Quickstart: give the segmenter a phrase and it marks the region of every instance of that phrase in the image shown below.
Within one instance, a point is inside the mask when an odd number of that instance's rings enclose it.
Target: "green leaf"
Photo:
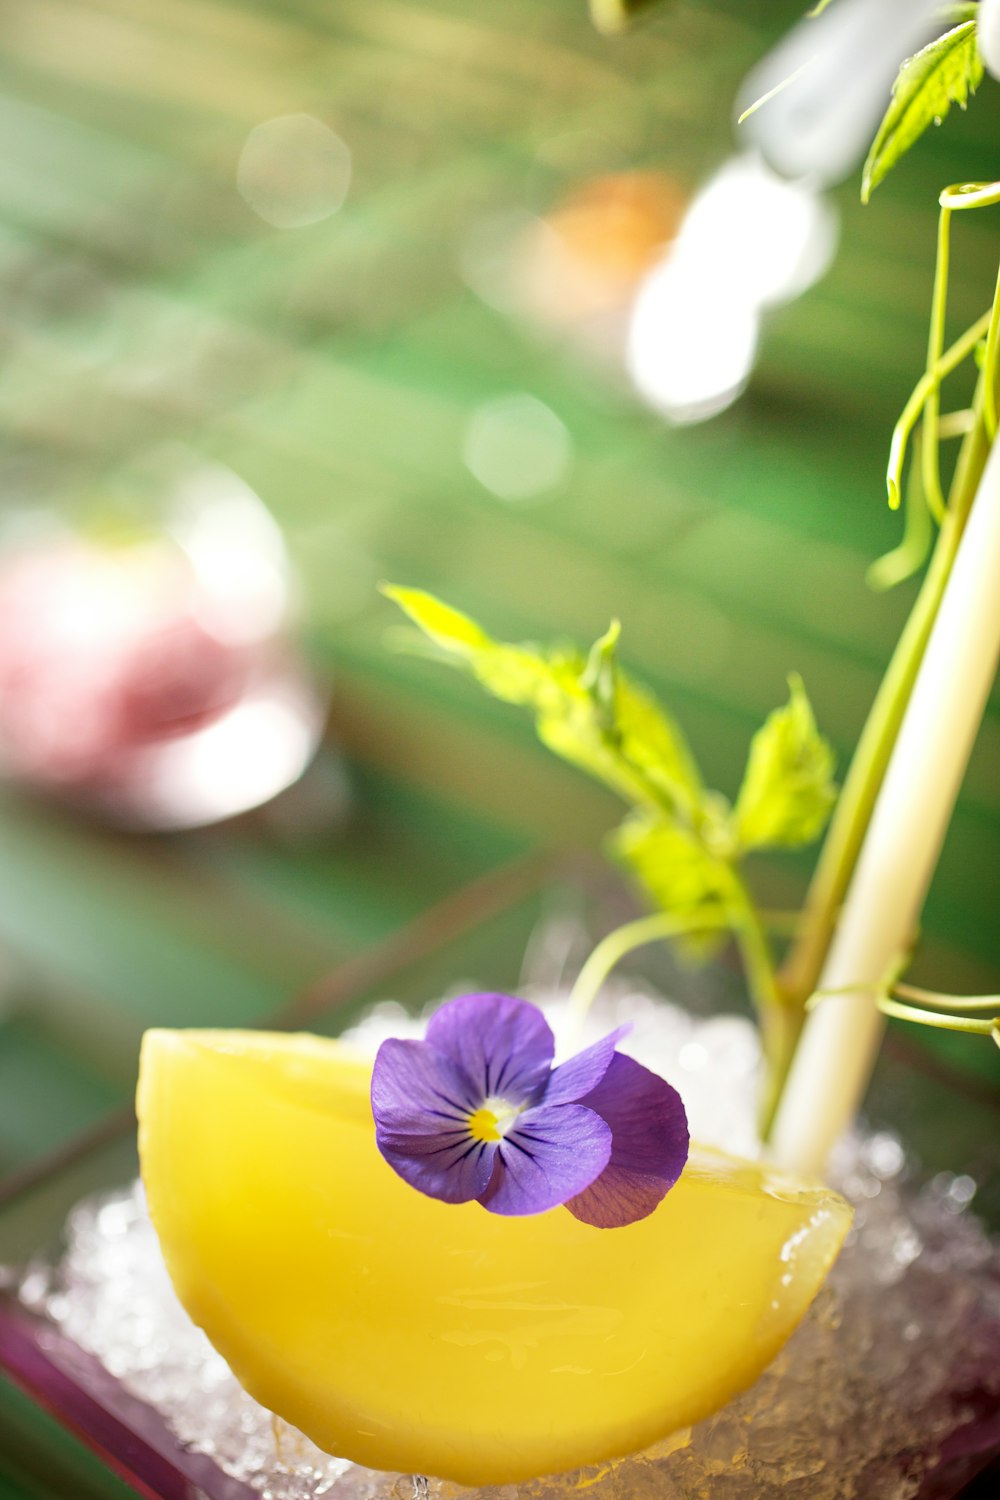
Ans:
[[[618,677],[616,653],[621,628],[619,620],[613,620],[604,636],[600,637],[591,649],[581,681],[582,686],[589,693],[599,721],[606,732],[613,733],[615,729],[617,689]]]
[[[611,837],[610,848],[613,855],[630,870],[658,907],[681,920],[696,922],[699,914],[714,918],[730,909],[733,901],[734,876],[724,855],[713,854],[699,834],[674,822],[636,813],[629,817]],[[716,928],[675,940],[692,956],[703,958],[725,940],[725,932]]]
[[[615,621],[586,658],[574,651],[543,651],[531,645],[509,645],[495,641],[472,620],[421,590],[385,586],[382,591],[397,603],[443,653],[468,669],[493,696],[534,709],[538,736],[553,752],[597,778],[632,804],[691,816],[702,796],[701,780],[681,732],[651,695],[625,677],[616,660],[619,626]]]
[[[473,653],[492,644],[485,632],[468,617],[422,590],[383,584],[379,589],[384,595],[398,604],[438,646],[465,654]]]
[[[794,675],[789,678],[789,703],[771,713],[752,741],[745,774],[734,811],[736,837],[742,849],[769,846],[795,847],[811,841],[822,831],[836,799],[837,790],[833,781],[834,757],[831,746],[817,730],[813,712],[800,679]]]
[[[652,695],[620,670],[617,676],[616,711],[616,729],[625,758],[661,793],[663,799],[691,816],[701,803],[704,793],[700,775],[681,730]]]
[[[975,19],[969,19],[946,32],[903,63],[893,87],[891,102],[880,126],[863,169],[862,201],[867,203],[873,190],[923,133],[932,122],[940,123],[954,102],[963,108],[983,77],[983,65],[977,46]]]

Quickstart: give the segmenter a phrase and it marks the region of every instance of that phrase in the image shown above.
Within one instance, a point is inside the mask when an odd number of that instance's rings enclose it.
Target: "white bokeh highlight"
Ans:
[[[786,180],[770,170],[758,156],[749,154],[729,159],[695,197],[685,217],[675,247],[675,256],[692,269],[695,265],[704,281],[725,279],[743,300],[766,306],[793,300],[815,283],[829,267],[836,247],[837,223],[833,208],[805,183]]]
[[[677,424],[703,420],[727,408],[744,390],[756,357],[761,315],[766,308],[796,298],[827,270],[836,248],[837,223],[833,208],[806,184],[784,181],[752,153],[729,160],[695,197],[665,258],[643,279],[632,306],[626,348],[626,369],[638,393],[655,409]]]
[[[345,201],[351,180],[352,160],[348,146],[334,130],[309,114],[299,113],[270,118],[250,130],[237,165],[237,188],[248,206],[269,225],[285,230],[315,224],[337,212]]]
[[[573,458],[572,441],[566,425],[545,403],[527,393],[514,393],[484,403],[474,411],[465,432],[462,454],[465,465],[482,486],[498,498],[513,503],[525,503],[542,499],[559,488],[570,474]]]

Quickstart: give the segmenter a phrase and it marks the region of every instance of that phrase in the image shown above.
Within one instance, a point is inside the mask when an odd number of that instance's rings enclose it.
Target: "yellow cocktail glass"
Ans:
[[[852,1214],[844,1201],[826,1189],[804,1186],[762,1166],[695,1149],[679,1182],[650,1217],[621,1229],[597,1230],[559,1208],[527,1218],[501,1218],[472,1203],[455,1207],[424,1196],[402,1181],[378,1154],[369,1101],[371,1062],[339,1042],[303,1035],[206,1031],[152,1031],[144,1039],[138,1098],[142,1169],[150,1210],[179,1299],[254,1397],[329,1451],[374,1468],[431,1474],[471,1484],[500,1483],[594,1463],[636,1451],[707,1415],[752,1383],[797,1325],[840,1248]]]

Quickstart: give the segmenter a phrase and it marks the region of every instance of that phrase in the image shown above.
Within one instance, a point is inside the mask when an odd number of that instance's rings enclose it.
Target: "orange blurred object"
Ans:
[[[640,280],[676,235],[688,203],[688,192],[673,179],[659,172],[630,172],[595,177],[581,184],[544,218],[525,230],[516,249],[522,297],[532,312],[551,322],[567,323],[621,310],[627,304]]]

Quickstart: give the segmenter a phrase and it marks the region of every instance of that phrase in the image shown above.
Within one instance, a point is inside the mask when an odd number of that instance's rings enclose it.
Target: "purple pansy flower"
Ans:
[[[445,1004],[431,1018],[424,1041],[391,1039],[381,1045],[374,1066],[371,1095],[378,1149],[397,1173],[418,1190],[448,1203],[479,1202],[491,1212],[506,1215],[535,1214],[563,1204],[579,1219],[601,1228],[620,1227],[649,1215],[677,1180],[687,1158],[689,1141],[685,1111],[679,1095],[665,1080],[614,1049],[628,1028],[620,1028],[554,1069],[554,1035],[538,1008],[522,1000],[501,994],[471,994]]]

